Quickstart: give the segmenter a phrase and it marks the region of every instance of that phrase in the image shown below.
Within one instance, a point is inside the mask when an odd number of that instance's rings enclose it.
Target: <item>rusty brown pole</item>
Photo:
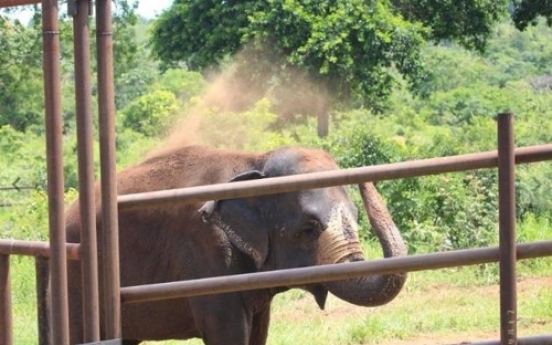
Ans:
[[[476,264],[495,262],[499,261],[499,247],[490,247],[452,251],[410,256],[328,265],[323,265],[283,270],[215,277],[184,281],[125,287],[121,288],[122,303],[130,303],[159,300],[228,292],[261,289],[278,286],[295,286],[317,282],[347,279],[362,276],[408,272]],[[541,241],[517,245],[518,259],[525,259],[543,256],[552,256],[552,241]]]
[[[75,91],[77,126],[77,140],[80,214],[81,226],[81,234],[83,302],[83,313],[84,341],[88,343],[100,341],[98,271],[95,196],[94,180],[93,136],[90,54],[89,21],[89,8],[90,4],[88,0],[77,0],[73,18],[75,83]]]
[[[48,258],[37,256],[35,258],[36,283],[37,303],[37,313],[38,335],[38,345],[49,345],[50,337],[48,323],[47,299],[47,291],[49,276],[49,262]]]
[[[499,265],[500,287],[500,320],[501,328],[500,339],[502,345],[517,345],[517,312],[516,289],[516,228],[515,185],[515,168],[513,122],[513,114],[507,113],[498,115],[498,150],[499,204],[499,236],[500,258]]]
[[[65,247],[66,239],[64,225],[64,184],[62,146],[61,76],[60,65],[60,49],[59,26],[58,18],[59,14],[58,0],[42,0],[43,59],[45,106],[47,174],[48,192],[50,248],[52,253],[51,262],[51,310],[53,343],[57,345],[68,345],[69,339],[67,289],[66,252]]]
[[[98,78],[98,92],[100,136],[101,180],[102,202],[102,242],[103,262],[105,323],[106,339],[117,339],[121,337],[120,310],[121,310],[120,295],[118,228],[117,197],[115,142],[115,113],[113,63],[113,45],[111,15],[111,0],[96,0],[96,27]]]
[[[0,345],[13,345],[12,324],[11,292],[10,275],[10,257],[7,255],[0,255]]]

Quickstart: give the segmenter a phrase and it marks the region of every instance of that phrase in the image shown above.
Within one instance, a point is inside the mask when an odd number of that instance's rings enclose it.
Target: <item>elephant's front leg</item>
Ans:
[[[249,341],[249,345],[265,345],[268,335],[268,330],[270,322],[270,305],[268,305],[259,312],[254,315],[253,319],[251,336]]]
[[[249,345],[251,336],[253,320],[253,315],[244,304],[240,294],[236,293],[230,293],[226,294],[190,298],[190,304],[196,325],[203,340],[206,345]]]

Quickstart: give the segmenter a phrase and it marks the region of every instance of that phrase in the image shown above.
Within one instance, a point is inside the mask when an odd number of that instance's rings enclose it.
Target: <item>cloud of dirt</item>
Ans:
[[[160,146],[152,151],[149,156],[155,155],[165,151],[180,147],[199,144],[212,145],[206,138],[205,128],[201,125],[206,111],[215,111],[229,114],[246,111],[252,108],[258,100],[265,98],[269,99],[272,105],[271,111],[278,115],[281,122],[292,121],[299,116],[314,116],[327,111],[329,106],[328,95],[325,88],[311,81],[303,70],[290,67],[283,59],[266,47],[248,46],[243,49],[217,73],[213,73],[207,77],[208,86],[200,97],[194,100],[193,105],[177,118],[174,124]],[[229,128],[222,130],[233,131],[237,124],[231,124]]]

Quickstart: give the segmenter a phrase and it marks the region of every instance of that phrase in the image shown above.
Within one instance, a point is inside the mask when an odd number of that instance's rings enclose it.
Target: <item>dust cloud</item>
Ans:
[[[238,52],[218,73],[212,73],[207,77],[208,85],[202,95],[192,101],[193,105],[177,117],[161,144],[149,153],[149,157],[177,148],[192,145],[214,145],[205,138],[213,137],[206,133],[202,121],[207,111],[215,111],[230,116],[234,113],[243,112],[251,109],[261,98],[267,98],[271,104],[271,112],[278,115],[278,122],[296,121],[301,116],[315,116],[323,112],[327,112],[329,104],[327,90],[310,79],[304,71],[291,67],[282,59],[265,47],[261,49],[257,48],[247,47]],[[222,128],[222,132],[235,130],[235,124],[231,124],[228,128]]]

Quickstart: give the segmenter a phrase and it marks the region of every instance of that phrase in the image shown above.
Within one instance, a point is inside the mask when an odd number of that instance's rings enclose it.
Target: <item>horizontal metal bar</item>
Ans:
[[[484,152],[446,157],[435,158],[381,165],[295,175],[267,179],[218,184],[194,187],[124,195],[118,197],[119,209],[149,206],[158,206],[176,202],[186,202],[228,199],[282,193],[306,189],[321,188],[339,185],[356,184],[368,181],[374,181],[431,175],[449,172],[497,167],[498,161],[497,150]],[[552,144],[524,147],[515,150],[516,164],[527,163],[545,160],[552,160]]]
[[[17,255],[38,256],[46,258],[50,258],[51,255],[50,250],[50,245],[48,242],[36,241],[10,240],[0,240],[0,254],[9,255]],[[67,259],[72,260],[80,260],[80,244],[72,243],[66,243],[67,253]]]
[[[552,345],[552,334],[550,335],[542,335],[525,337],[521,337],[517,338],[517,345]],[[469,342],[470,345],[501,345],[500,340],[489,340],[491,341],[473,342]],[[469,343],[463,342],[460,344],[467,344]]]
[[[315,266],[285,270],[216,277],[194,280],[126,287],[121,288],[121,299],[123,303],[129,303],[167,299],[210,294],[260,289],[278,286],[296,286],[311,283],[347,279],[360,276],[418,271],[429,269],[437,269],[465,265],[471,265],[499,261],[499,251],[498,247],[483,248],[462,250],[358,262]],[[552,256],[552,241],[541,241],[517,245],[517,259],[525,259],[543,256]]]

